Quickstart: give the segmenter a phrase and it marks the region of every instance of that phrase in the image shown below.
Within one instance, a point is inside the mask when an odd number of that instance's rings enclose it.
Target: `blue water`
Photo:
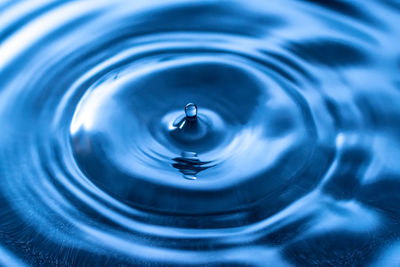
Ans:
[[[318,1],[314,0],[302,1],[191,1],[187,0],[149,1],[0,1],[0,266],[81,266],[178,265],[225,266],[400,266],[400,3],[396,1]]]

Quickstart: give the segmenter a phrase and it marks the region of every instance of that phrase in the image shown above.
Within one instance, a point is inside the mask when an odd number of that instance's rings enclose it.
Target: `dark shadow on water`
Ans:
[[[338,199],[348,199],[354,197],[357,191],[359,190],[363,175],[368,166],[370,159],[368,152],[361,148],[352,148],[342,152],[338,164],[339,168],[335,170],[332,176],[328,182],[322,190]]]
[[[333,66],[340,67],[338,66],[359,65],[364,64],[368,62],[368,58],[366,54],[361,50],[348,44],[337,41],[332,40],[320,39],[313,39],[311,40],[306,40],[298,42],[289,43],[288,48],[291,51],[307,61],[333,67]]]

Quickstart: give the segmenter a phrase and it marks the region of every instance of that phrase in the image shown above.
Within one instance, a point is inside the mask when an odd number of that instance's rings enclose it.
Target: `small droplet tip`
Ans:
[[[197,114],[197,108],[196,104],[192,103],[188,103],[185,107],[185,111],[186,117],[192,119],[196,118]]]

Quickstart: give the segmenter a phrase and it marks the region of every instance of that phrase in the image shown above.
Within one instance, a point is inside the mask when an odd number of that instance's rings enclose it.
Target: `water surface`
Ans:
[[[400,46],[400,4],[396,1],[191,1],[187,0],[151,1],[2,1],[0,8],[0,265],[66,266],[145,265],[350,266],[400,266]],[[196,103],[198,112],[184,109],[187,103]]]

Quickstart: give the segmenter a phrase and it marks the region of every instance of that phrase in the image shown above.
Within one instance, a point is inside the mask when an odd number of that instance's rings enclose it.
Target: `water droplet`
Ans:
[[[186,118],[189,119],[195,119],[197,116],[197,106],[193,103],[189,103],[185,106],[185,110]]]
[[[211,127],[210,123],[205,116],[201,116],[197,114],[197,106],[192,103],[188,103],[185,107],[185,115],[182,115],[175,119],[172,124],[173,128],[170,132],[171,136],[180,143],[185,145],[194,147],[199,146],[199,141],[206,138],[206,136],[210,133]]]

